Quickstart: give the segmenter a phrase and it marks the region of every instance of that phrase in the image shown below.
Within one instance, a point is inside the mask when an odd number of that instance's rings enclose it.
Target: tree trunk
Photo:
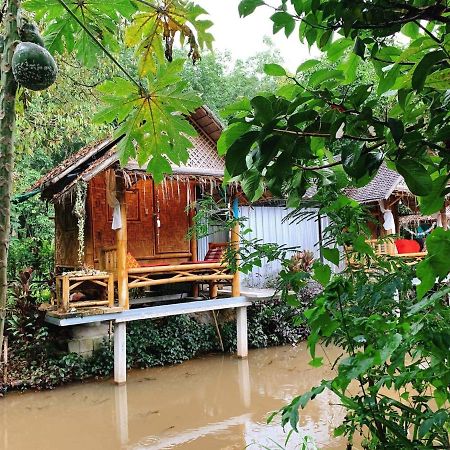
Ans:
[[[15,106],[17,87],[12,71],[11,65],[13,53],[19,39],[17,21],[17,16],[20,0],[7,0],[7,7],[3,18],[5,27],[5,37],[4,50],[1,62],[0,125],[0,349],[3,349],[3,340],[6,312],[7,290],[7,265],[10,229],[10,204],[12,187],[15,117]]]

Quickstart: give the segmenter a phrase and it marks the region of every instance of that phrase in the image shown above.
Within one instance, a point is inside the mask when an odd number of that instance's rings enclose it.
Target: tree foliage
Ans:
[[[202,104],[200,98],[186,92],[186,85],[180,80],[182,61],[175,61],[172,65],[174,40],[177,36],[190,47],[188,55],[195,64],[200,58],[200,50],[206,47],[211,48],[213,38],[208,30],[212,24],[209,20],[202,18],[206,13],[200,6],[183,0],[158,0],[153,2],[124,0],[116,2],[100,2],[93,0],[70,3],[60,0],[45,1],[41,0],[26,0],[23,6],[45,25],[44,37],[49,51],[60,54],[74,53],[83,64],[89,67],[95,66],[99,58],[106,54],[122,72],[113,80],[108,80],[98,88],[106,105],[104,111],[97,116],[98,121],[114,122],[118,125],[114,135],[124,137],[118,145],[122,163],[131,157],[136,157],[141,165],[147,165],[157,180],[161,180],[164,173],[172,172],[170,163],[179,164],[186,161],[189,142],[185,136],[195,134],[194,128],[181,118]],[[119,53],[125,46],[136,49],[137,70],[119,62]]]
[[[356,432],[364,435],[363,448],[447,448],[449,444],[449,334],[446,278],[450,271],[448,255],[449,231],[437,230],[427,238],[428,256],[414,268],[400,264],[397,259],[379,259],[365,241],[368,237],[364,209],[341,193],[346,186],[363,186],[373,178],[383,162],[403,176],[410,191],[418,197],[422,213],[427,215],[443,210],[450,175],[448,93],[450,78],[449,6],[443,1],[420,0],[397,2],[384,1],[282,0],[273,5],[261,0],[241,0],[239,8],[242,17],[252,14],[257,8],[272,8],[273,33],[298,34],[300,42],[321,49],[325,59],[303,61],[294,74],[278,64],[265,65],[265,73],[283,81],[276,91],[240,100],[224,110],[230,124],[219,140],[219,150],[225,157],[229,177],[240,182],[248,197],[256,201],[266,187],[276,196],[287,197],[289,206],[295,209],[290,218],[298,221],[306,214],[303,207],[315,207],[331,219],[321,251],[324,259],[337,263],[335,246],[353,250],[347,259],[353,264],[340,276],[333,276],[329,267],[316,261],[311,276],[324,286],[324,292],[306,314],[312,332],[309,343],[313,366],[322,365],[315,348],[321,343],[332,343],[343,348],[345,354],[336,361],[336,374],[312,390],[298,397],[281,411],[283,423],[297,428],[300,409],[326,389],[333,391],[348,411],[344,424],[335,431],[348,437],[350,449]],[[290,272],[282,262],[281,280],[286,301],[295,306],[297,300],[288,291],[302,285],[309,275]],[[359,387],[356,393],[346,390],[350,385]],[[271,249],[270,254],[278,258],[282,254]],[[421,283],[412,283],[415,276]]]
[[[318,46],[331,66],[324,67],[315,60],[304,61],[293,74],[276,64],[265,65],[265,73],[288,81],[274,93],[263,94],[237,103],[227,109],[231,125],[221,137],[219,148],[226,157],[226,166],[230,176],[238,178],[246,187],[249,198],[255,198],[265,184],[275,195],[287,195],[291,206],[298,204],[310,186],[340,185],[344,174],[353,186],[362,186],[373,178],[383,161],[402,175],[412,193],[418,195],[423,214],[431,214],[443,209],[449,175],[449,123],[447,90],[450,86],[449,29],[448,7],[445,2],[423,1],[393,3],[382,0],[348,2],[324,1],[283,0],[271,17],[274,33],[284,31],[287,37],[296,31],[301,42]],[[243,0],[240,5],[241,16],[248,16],[258,7],[267,7],[263,1]],[[370,83],[358,76],[360,66],[370,66],[375,77]],[[433,270],[429,278],[443,276],[441,271]]]

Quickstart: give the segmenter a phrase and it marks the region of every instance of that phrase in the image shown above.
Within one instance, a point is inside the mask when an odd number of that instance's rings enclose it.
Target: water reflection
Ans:
[[[296,348],[283,347],[249,352],[249,360],[240,360],[232,356],[209,356],[176,366],[131,372],[126,386],[115,386],[109,381],[77,385],[46,392],[11,395],[0,401],[0,447],[5,450],[113,449],[211,449],[278,448],[275,443],[284,445],[285,435],[279,423],[267,424],[266,419],[269,412],[279,408],[294,396],[305,391],[330,374],[330,366],[317,370],[307,365],[309,359],[304,345]],[[300,448],[303,436],[312,436],[319,448],[345,449],[343,442],[332,438],[332,429],[343,419],[343,411],[332,403],[337,401],[330,393],[319,397],[302,413],[300,418],[301,434],[294,436],[285,448]]]

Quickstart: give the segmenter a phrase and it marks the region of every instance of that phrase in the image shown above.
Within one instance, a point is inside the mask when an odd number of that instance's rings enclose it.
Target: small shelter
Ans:
[[[421,250],[413,253],[398,250],[400,240],[388,239],[389,235],[394,235],[398,238],[402,231],[408,231],[409,237],[425,237],[426,232],[418,233],[409,227],[417,228],[422,222],[428,222],[430,232],[433,227],[438,226],[448,229],[448,218],[450,214],[449,202],[447,198],[444,208],[437,214],[425,217],[421,215],[417,199],[409,190],[402,176],[390,169],[383,163],[375,177],[365,187],[347,189],[345,193],[349,197],[368,207],[375,220],[369,224],[372,234],[372,238],[369,242],[376,250],[378,254],[400,255],[421,257],[427,253]],[[383,242],[379,240],[385,238]]]
[[[204,261],[197,260],[197,240],[185,238],[192,224],[193,212],[188,206],[205,192],[213,193],[223,178],[225,161],[217,154],[216,145],[222,129],[221,123],[207,107],[201,107],[188,119],[199,133],[192,139],[193,147],[189,150],[190,156],[186,165],[172,167],[173,172],[157,186],[149,174],[134,161],[121,168],[115,146],[120,139],[105,139],[83,148],[68,158],[35,183],[29,191],[39,190],[42,199],[55,205],[55,263],[57,274],[57,293],[59,312],[67,314],[74,308],[86,306],[129,309],[129,289],[142,288],[157,290],[163,286],[189,284],[196,288],[200,282],[209,284],[211,297],[215,297],[218,283],[232,283],[232,296],[239,296],[239,273],[231,273],[221,256],[225,244],[211,244]],[[238,229],[232,232],[229,240],[235,248],[238,244]],[[79,296],[75,295],[83,287],[83,283],[90,285]],[[91,287],[103,292],[98,299],[98,291],[88,295]],[[118,301],[114,298],[115,283],[117,283]]]

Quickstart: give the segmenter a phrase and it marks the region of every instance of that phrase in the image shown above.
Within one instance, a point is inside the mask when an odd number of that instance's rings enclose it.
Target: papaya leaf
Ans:
[[[145,79],[145,89],[140,89],[134,84],[119,77],[105,82],[98,88],[107,107],[96,116],[97,120],[117,120],[119,125],[114,134],[115,138],[123,136],[117,146],[122,166],[131,158],[136,158],[140,166],[147,166],[156,179],[160,179],[163,174],[171,171],[170,164],[178,165],[186,163],[189,157],[188,150],[193,145],[187,136],[197,136],[194,127],[184,118],[202,104],[201,99],[194,94],[185,91],[186,85],[178,76],[183,64],[175,62],[169,65],[165,64],[159,67],[156,75],[151,75]]]
[[[173,0],[169,2],[157,1],[153,6],[149,3],[145,5],[139,3],[141,10],[133,15],[131,23],[125,30],[125,45],[136,48],[136,55],[138,59],[138,68],[140,76],[144,76],[150,72],[157,73],[157,62],[161,63],[165,58],[171,62],[173,57],[173,44],[176,34],[180,36],[182,43],[187,42],[189,46],[189,55],[194,63],[200,59],[200,50],[205,47],[212,48],[213,38],[209,30],[213,22],[200,18],[207,13],[203,8],[190,2],[185,2],[181,0]]]

